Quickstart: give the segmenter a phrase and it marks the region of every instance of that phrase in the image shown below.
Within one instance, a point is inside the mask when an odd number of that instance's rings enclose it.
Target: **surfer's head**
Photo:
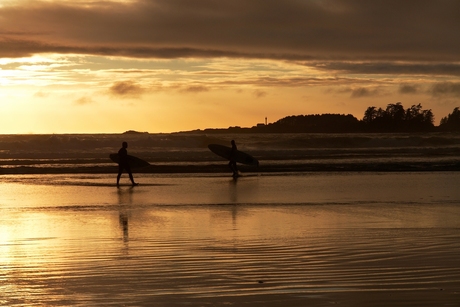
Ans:
[[[128,147],[128,143],[126,142],[122,142],[122,146],[123,148],[127,148]]]

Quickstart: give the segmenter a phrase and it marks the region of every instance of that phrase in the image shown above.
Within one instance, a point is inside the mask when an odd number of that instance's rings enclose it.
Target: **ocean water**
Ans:
[[[127,141],[129,145],[129,153],[148,161],[153,166],[135,171],[143,173],[216,173],[229,172],[225,161],[208,150],[207,145],[213,143],[229,145],[232,139],[236,140],[239,149],[252,155],[260,161],[260,168],[241,165],[242,172],[288,172],[311,171],[460,171],[460,134],[423,133],[425,134],[236,134],[195,132],[191,133],[157,134],[65,135],[0,135],[0,174],[93,173],[112,173],[117,171],[116,166],[109,158],[109,153],[116,153],[121,146],[121,141]]]
[[[0,306],[331,306],[457,306],[460,301],[460,269],[458,262],[460,251],[460,172],[316,172],[246,172],[235,181],[226,173],[134,173],[139,186],[130,187],[127,175],[123,175],[121,188],[115,188],[115,173],[6,174],[0,175]]]
[[[0,135],[0,306],[331,306],[460,306],[460,269],[458,263],[460,251],[460,134],[219,134],[197,132],[171,134],[95,135]],[[240,149],[260,160],[260,168],[240,165],[242,178],[232,179],[226,162],[208,151],[209,143],[229,144],[234,138]],[[131,188],[127,175],[123,175],[121,188],[115,187],[117,167],[107,156],[117,151],[123,141],[129,141],[129,153],[151,162],[151,167],[134,170],[134,177],[141,185]]]

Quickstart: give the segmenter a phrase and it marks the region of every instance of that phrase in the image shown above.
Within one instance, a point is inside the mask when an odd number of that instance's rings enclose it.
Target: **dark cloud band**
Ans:
[[[230,0],[217,1],[203,0],[144,0],[127,3],[94,2],[86,5],[44,1],[28,2],[22,6],[3,6],[0,10],[0,37],[2,44],[1,57],[14,57],[46,52],[55,52],[142,57],[172,58],[179,57],[230,57],[267,58],[293,60],[319,59],[324,60],[358,60],[453,61],[460,61],[458,33],[460,26],[460,2],[455,0],[426,1],[364,0],[335,0],[309,1],[287,0]]]

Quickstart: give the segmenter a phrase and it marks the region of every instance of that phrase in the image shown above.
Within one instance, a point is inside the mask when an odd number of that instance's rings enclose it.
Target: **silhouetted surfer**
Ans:
[[[133,186],[138,185],[138,183],[135,183],[131,170],[128,159],[128,154],[127,149],[128,145],[126,141],[122,143],[122,148],[118,151],[119,161],[119,170],[117,178],[117,188],[119,185],[119,181],[121,176],[123,172],[125,169],[128,173]]]
[[[236,144],[234,140],[232,140],[231,143],[232,146],[229,160],[230,160],[229,164],[228,164],[233,173],[232,175],[233,177],[237,177],[238,175],[238,171],[236,161],[236,154],[237,148]]]

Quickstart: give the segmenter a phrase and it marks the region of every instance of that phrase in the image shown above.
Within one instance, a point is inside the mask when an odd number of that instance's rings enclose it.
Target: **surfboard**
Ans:
[[[151,165],[146,161],[141,159],[134,156],[128,155],[128,161],[131,168],[136,168],[145,167]],[[119,163],[119,157],[118,153],[112,153],[114,154],[110,154],[109,156],[112,161],[116,163]]]
[[[236,162],[248,165],[252,165],[257,166],[259,165],[259,161],[257,159],[250,155],[241,151],[237,150],[234,155],[234,158]],[[230,156],[232,151],[231,147],[226,146],[218,144],[209,144],[208,147],[213,153],[228,160],[230,160]]]

